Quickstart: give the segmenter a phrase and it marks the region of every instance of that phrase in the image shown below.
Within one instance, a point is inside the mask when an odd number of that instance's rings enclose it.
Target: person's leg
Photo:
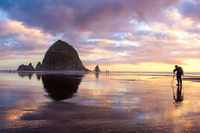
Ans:
[[[180,74],[180,83],[182,86],[182,78]]]
[[[179,79],[177,79],[177,82],[179,86]]]
[[[177,84],[178,82],[177,87],[179,84],[179,75],[177,75]]]
[[[177,79],[178,85],[182,84],[181,75],[177,75]]]

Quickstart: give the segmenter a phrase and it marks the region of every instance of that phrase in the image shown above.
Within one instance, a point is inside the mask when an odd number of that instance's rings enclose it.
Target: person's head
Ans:
[[[175,68],[179,67],[177,66],[179,65],[175,65]]]

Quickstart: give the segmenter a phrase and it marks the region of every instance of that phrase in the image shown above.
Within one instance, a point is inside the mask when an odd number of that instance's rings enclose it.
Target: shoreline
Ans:
[[[109,71],[109,73],[145,73],[149,74],[153,73],[158,74],[169,74],[173,75],[173,72],[165,71]],[[75,71],[71,70],[67,71],[66,70],[54,71],[49,70],[45,71],[25,71],[9,70],[0,70],[0,73],[5,73],[3,72],[10,73],[8,72],[13,73],[20,72],[29,73],[33,72],[31,73],[40,72],[54,72],[52,73],[56,72],[60,72],[58,73],[63,72],[86,72],[84,71],[79,71],[73,70]],[[200,75],[200,72],[184,72],[184,76],[185,74],[188,75]],[[88,73],[95,73],[95,71],[88,71]],[[101,73],[106,73],[106,71],[100,71],[102,72],[98,72]]]

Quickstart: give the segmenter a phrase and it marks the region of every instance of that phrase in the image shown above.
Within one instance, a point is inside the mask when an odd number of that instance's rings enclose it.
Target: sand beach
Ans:
[[[34,73],[30,74],[24,73],[1,73],[0,78],[0,132],[194,132],[199,131],[200,106],[199,101],[200,90],[199,75],[185,74],[183,81],[182,94],[177,94],[176,80],[172,81],[172,74],[168,73],[101,73],[97,74],[93,73],[83,74],[60,73],[58,74],[42,73],[38,74]],[[181,95],[183,99],[180,101],[176,101],[177,95]]]

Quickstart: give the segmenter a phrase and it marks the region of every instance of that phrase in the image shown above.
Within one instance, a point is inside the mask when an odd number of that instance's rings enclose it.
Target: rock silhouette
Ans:
[[[41,62],[37,62],[39,63],[37,64],[35,70],[38,71],[43,71],[44,69],[43,64],[42,66]]]
[[[76,50],[71,46],[67,43],[61,40],[58,40],[50,47],[46,53],[42,62],[41,64],[39,61],[37,65],[35,70],[31,63],[28,66],[23,64],[18,67],[17,71],[55,71],[86,71],[86,72],[90,71],[90,70],[84,67],[82,63]]]
[[[95,68],[95,72],[100,72],[100,71],[98,64]]]
[[[30,65],[25,65],[23,64],[18,67],[17,71],[34,71],[35,70],[33,66],[32,67],[32,63],[28,64]]]
[[[83,65],[76,50],[71,46],[65,42],[60,40],[59,40],[53,44],[48,50],[46,53],[44,58],[42,64],[45,70],[59,70],[76,71],[86,71],[86,69]]]
[[[60,75],[53,74],[49,75],[42,75],[42,79],[43,85],[45,89],[48,94],[49,97],[56,101],[64,100],[65,99],[72,98],[74,94],[75,93],[77,92],[79,85],[83,77],[83,75]]]

